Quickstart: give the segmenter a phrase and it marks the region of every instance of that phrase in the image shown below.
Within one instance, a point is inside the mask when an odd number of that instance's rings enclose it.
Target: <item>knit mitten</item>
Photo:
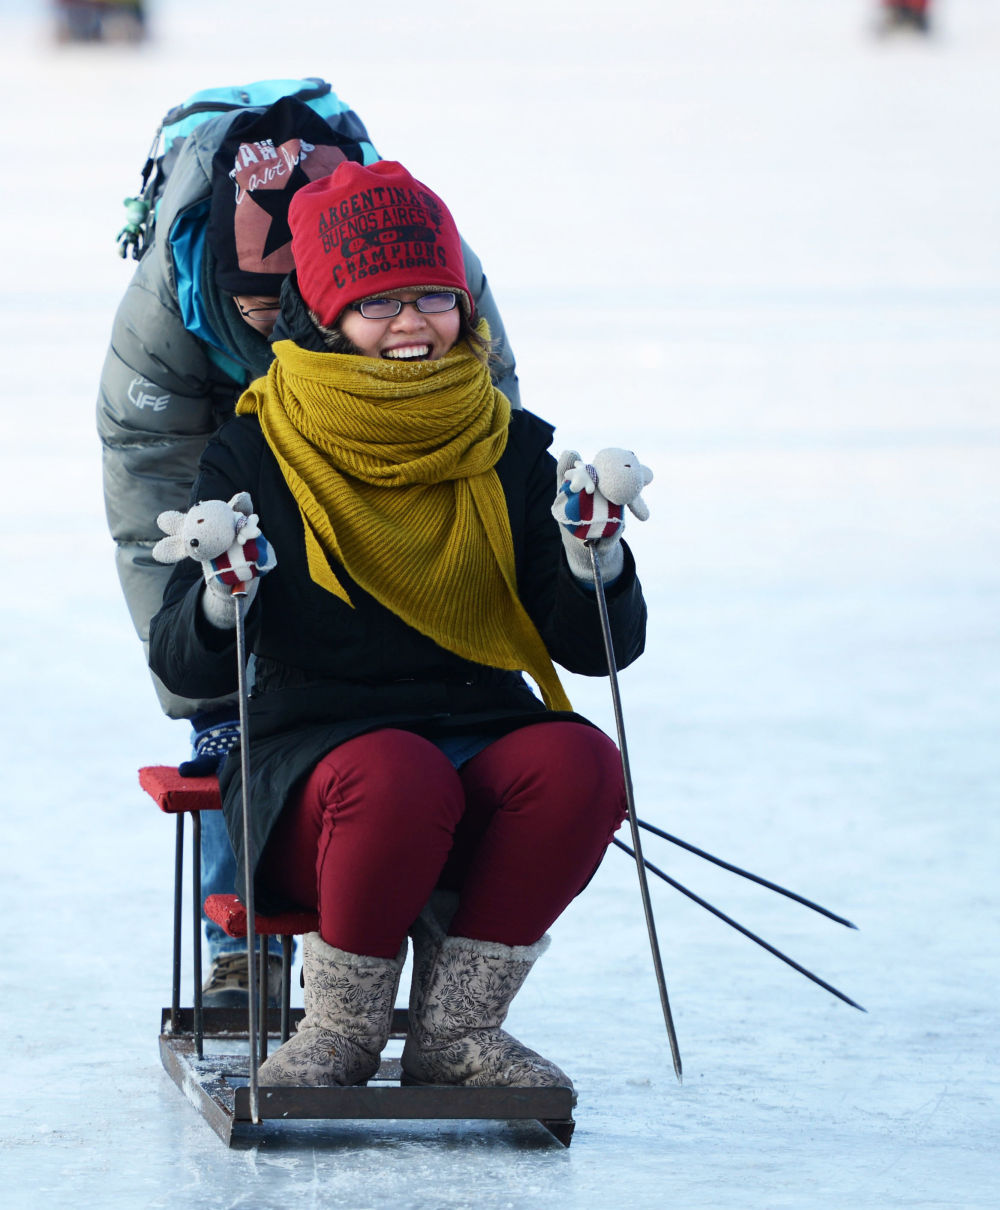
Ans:
[[[207,589],[201,597],[202,610],[209,623],[218,629],[236,629],[236,597],[231,588],[225,586],[214,573],[210,564],[202,564]],[[249,610],[255,598],[259,585],[259,580],[255,578],[248,581],[244,586],[245,609]]]
[[[238,719],[218,720],[199,725],[198,719],[192,719],[192,758],[178,765],[178,772],[183,777],[217,776],[229,751],[238,745],[240,740],[240,728]]]
[[[153,546],[152,555],[158,562],[171,563],[190,556],[201,564],[206,587],[201,599],[203,613],[211,624],[220,629],[233,629],[236,624],[235,592],[245,596],[246,609],[251,605],[259,586],[259,578],[274,569],[276,562],[275,552],[262,534],[248,493],[240,492],[227,501],[213,500],[199,502],[184,513],[168,510],[158,515],[157,524],[168,535]]]
[[[607,448],[595,455],[592,463],[585,463],[575,451],[563,451],[558,460],[556,498],[552,506],[552,514],[559,525],[568,564],[573,575],[587,585],[593,584],[593,571],[588,547],[594,548],[604,584],[611,584],[622,572],[624,565],[621,537],[624,529],[626,506],[639,520],[646,520],[650,514],[641,494],[642,487],[653,479],[652,472],[641,464],[633,452],[617,448]]]

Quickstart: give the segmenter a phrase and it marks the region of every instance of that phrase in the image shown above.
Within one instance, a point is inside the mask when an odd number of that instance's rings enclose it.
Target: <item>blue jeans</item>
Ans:
[[[201,813],[201,874],[203,899],[211,894],[234,894],[236,878],[236,863],[222,811],[213,810]],[[222,954],[245,951],[245,940],[231,937],[218,925],[203,914],[209,962],[213,962]],[[273,937],[268,939],[268,953],[281,957],[281,947],[279,939]]]

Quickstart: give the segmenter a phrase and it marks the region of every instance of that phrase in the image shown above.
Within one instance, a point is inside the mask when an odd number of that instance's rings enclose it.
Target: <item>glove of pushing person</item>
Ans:
[[[569,568],[577,579],[588,584],[593,584],[593,572],[588,546],[595,549],[603,581],[610,585],[621,573],[625,564],[621,541],[627,507],[639,520],[647,520],[650,512],[641,495],[642,488],[653,480],[653,473],[640,462],[634,452],[618,448],[607,448],[598,452],[589,463],[585,463],[576,451],[564,451],[559,457],[557,467],[557,493],[551,511],[559,526]]]
[[[219,714],[211,715],[206,713],[194,716],[191,720],[192,728],[192,757],[178,765],[179,776],[190,778],[218,775],[229,751],[240,743],[240,726],[238,718],[227,718]]]

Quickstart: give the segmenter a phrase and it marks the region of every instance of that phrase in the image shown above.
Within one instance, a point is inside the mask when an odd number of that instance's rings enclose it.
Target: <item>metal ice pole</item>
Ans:
[[[632,785],[617,672],[603,581],[594,541],[587,541],[603,634],[624,779],[627,809],[642,899],[663,1015],[672,1057],[674,1070],[678,1080],[682,1081],[682,1066],[676,1032],[672,1017],[650,898]]]
[[[690,890],[648,860],[643,859],[645,867],[667,883],[754,942],[806,977],[846,1003],[863,1012],[867,1011],[858,1003],[790,958],[786,955]],[[612,843],[634,858],[634,852],[615,836]]]
[[[236,635],[238,679],[243,845],[245,874],[244,896],[247,918],[246,934],[248,978],[249,1097],[251,1121],[255,1124],[260,1123],[259,1106],[257,1033],[257,977],[254,894],[253,887],[254,860],[250,824],[250,782],[247,663],[245,631],[246,587],[242,583],[232,590],[236,613]]]
[[[677,837],[642,819],[638,819],[638,826],[720,867],[758,884],[803,905],[820,914],[853,930],[857,930],[857,926],[845,918],[808,899],[773,882],[715,856]]]

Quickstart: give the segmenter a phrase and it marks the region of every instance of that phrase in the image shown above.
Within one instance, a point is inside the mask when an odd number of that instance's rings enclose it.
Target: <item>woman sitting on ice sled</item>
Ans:
[[[302,939],[306,1018],[259,1070],[262,1085],[353,1085],[373,1076],[386,1041],[409,933],[415,944],[409,1032],[402,1057],[404,1082],[459,1085],[572,1086],[563,1071],[500,1029],[512,1000],[547,943],[546,931],[591,879],[626,812],[620,755],[611,739],[572,711],[551,661],[583,676],[608,673],[588,551],[570,524],[574,494],[558,487],[549,425],[527,411],[514,411],[489,379],[487,326],[475,323],[455,225],[444,203],[396,162],[348,163],[296,193],[289,214],[296,271],[285,281],[270,373],[250,387],[204,453],[192,500],[222,499],[247,491],[278,562],[273,572],[253,581],[247,616],[248,643],[257,658],[250,710],[252,834],[257,909],[315,908],[320,930]],[[175,569],[151,629],[151,665],[173,691],[192,696],[228,694],[235,687],[234,604],[206,587],[197,564],[187,558]],[[644,648],[645,604],[619,520],[612,516],[598,547],[617,662],[627,666]],[[239,760],[231,755],[220,775],[225,813],[243,877]],[[527,686],[522,670],[538,684],[545,703]]]

